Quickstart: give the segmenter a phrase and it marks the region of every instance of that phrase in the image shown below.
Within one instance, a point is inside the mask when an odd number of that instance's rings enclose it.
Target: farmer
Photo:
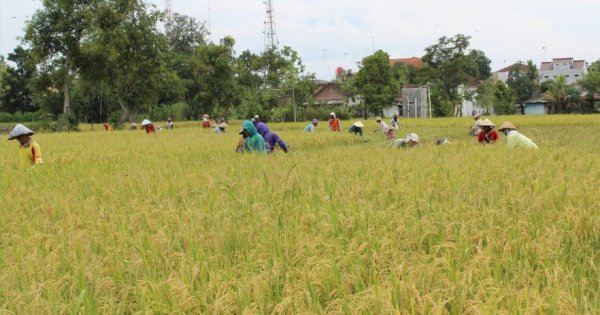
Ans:
[[[349,128],[349,132],[362,137],[363,135],[363,131],[364,125],[362,122],[358,121],[356,122],[354,122],[352,126]]]
[[[104,122],[103,125],[103,129],[104,127],[105,131],[111,131],[112,129],[108,122]]]
[[[481,131],[479,133],[478,138],[478,142],[482,144],[491,144],[495,143],[498,139],[498,134],[494,129],[495,125],[491,120],[487,119],[480,121],[479,126],[481,127]]]
[[[313,119],[312,122],[307,125],[304,129],[305,132],[315,132],[318,124],[318,120],[317,119]]]
[[[394,114],[392,119],[390,123],[390,127],[394,129],[394,130],[398,130],[400,125],[400,122],[398,120],[398,114]]]
[[[285,142],[275,133],[269,130],[268,126],[263,122],[259,122],[256,127],[258,131],[263,137],[267,145],[267,149],[268,153],[272,153],[276,148],[277,146],[281,149],[286,153],[288,153],[288,148]]]
[[[142,122],[141,126],[145,129],[147,134],[154,133],[155,133],[156,130],[154,125],[150,120],[146,119],[145,118]]]
[[[251,117],[251,121],[256,125],[259,121],[260,123],[260,117],[257,113],[252,119]]]
[[[203,117],[202,123],[202,127],[205,128],[211,128],[210,116],[207,114],[205,114],[201,117]]]
[[[474,118],[475,122],[473,124],[471,128],[470,135],[473,136],[478,136],[481,130],[480,125],[481,121],[481,114],[479,113],[474,116]]]
[[[538,149],[538,146],[530,139],[524,135],[518,132],[516,127],[509,121],[505,121],[500,125],[499,131],[504,133],[507,138],[507,147],[511,148]]]
[[[31,137],[34,133],[34,132],[25,126],[21,124],[17,124],[13,129],[9,135],[8,141],[9,140],[17,139],[20,144],[20,153],[21,165],[25,170],[36,165],[43,164],[42,155],[40,147],[38,143],[34,141]]]
[[[135,122],[131,122],[129,129],[130,130],[137,130],[137,123]]]
[[[243,136],[244,142],[243,147],[243,151],[246,152],[267,153],[267,148],[264,139],[258,132],[252,121],[246,120],[243,124],[241,129],[239,133]]]
[[[329,115],[329,127],[330,131],[339,132],[340,130],[340,123],[339,118],[337,118],[335,113],[333,112],[332,111]]]
[[[167,129],[171,129],[171,131],[174,127],[174,124],[172,118],[173,117],[168,117],[167,122]]]
[[[221,122],[221,123],[217,125],[214,129],[214,133],[218,134],[222,134],[225,133],[225,130],[228,126],[229,125],[225,122]]]
[[[378,127],[374,132],[382,132],[388,141],[395,137],[395,130],[389,126],[383,121],[381,117],[376,117],[376,120]]]
[[[419,144],[419,138],[417,134],[415,133],[410,133],[408,134],[407,134],[406,138],[394,140],[394,141],[389,145],[393,147],[400,148],[413,147]]]

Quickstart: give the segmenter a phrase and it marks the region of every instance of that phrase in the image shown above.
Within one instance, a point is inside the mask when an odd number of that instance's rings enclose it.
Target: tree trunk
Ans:
[[[63,105],[63,115],[68,113],[70,106],[70,78],[69,74],[70,64],[71,58],[69,54],[67,53],[65,60],[64,69],[65,72],[63,86],[63,94],[64,98]]]
[[[121,116],[119,120],[119,124],[124,124],[122,123],[126,120],[124,119],[129,119],[131,123],[131,120],[130,111],[123,101],[122,96],[121,98],[118,94],[117,97],[117,98],[120,108],[121,106],[122,112]]]

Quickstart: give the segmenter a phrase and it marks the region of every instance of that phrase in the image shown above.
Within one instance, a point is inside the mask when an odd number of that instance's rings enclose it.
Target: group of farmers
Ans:
[[[236,148],[236,152],[243,153],[270,153],[279,148],[285,153],[289,151],[288,146],[280,136],[274,132],[257,115],[250,120],[245,120],[239,132],[242,136]],[[43,164],[42,154],[39,144],[32,139],[33,131],[22,124],[17,124],[9,134],[9,140],[17,139],[19,143],[19,148],[21,164],[25,169],[36,165]],[[381,132],[391,142],[390,147],[411,147],[419,144],[419,135],[410,132],[405,138],[395,139],[395,133],[400,127],[398,115],[394,115],[389,125],[384,122],[381,117],[376,117],[377,127],[376,132]],[[498,133],[495,129],[495,124],[489,119],[482,119],[481,114],[474,116],[475,121],[471,129],[470,135],[477,136],[478,142],[482,144],[494,144],[498,139]],[[517,127],[509,121],[504,121],[497,130],[506,135],[508,148],[538,149],[537,145],[530,139],[517,131]],[[340,120],[333,111],[329,116],[329,130],[333,132],[341,132]],[[347,131],[363,138],[364,133],[364,124],[360,121],[355,121]],[[148,133],[154,133],[156,128],[149,119],[143,119],[142,128]],[[314,118],[304,129],[305,132],[315,132],[319,122]],[[228,126],[224,121],[214,126],[214,132],[218,134],[223,133]],[[213,127],[209,120],[209,116],[205,114],[203,118],[203,127],[208,128]],[[171,118],[167,119],[167,129],[173,129],[174,124]],[[438,140],[437,144],[447,144],[449,140],[445,139]],[[104,128],[110,130],[105,123]],[[133,124],[131,128],[138,129]]]

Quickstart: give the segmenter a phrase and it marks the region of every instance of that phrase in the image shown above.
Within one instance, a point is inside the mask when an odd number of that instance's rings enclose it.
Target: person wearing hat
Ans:
[[[307,125],[304,129],[305,132],[315,132],[318,124],[318,120],[317,119],[313,119],[312,122]]]
[[[538,149],[538,146],[530,139],[524,135],[518,132],[516,127],[509,121],[504,121],[501,125],[499,129],[500,132],[504,133],[507,138],[507,147],[511,148]]]
[[[267,149],[266,144],[263,137],[259,134],[257,129],[254,125],[251,120],[247,120],[243,122],[242,128],[239,133],[243,138],[243,143],[241,152],[240,149],[241,140],[237,147],[236,151],[242,153],[250,153],[254,152],[259,153],[267,153]]]
[[[169,116],[167,120],[167,129],[171,129],[171,131],[174,127],[174,124],[172,118],[172,117]]]
[[[202,123],[202,127],[205,128],[211,128],[210,116],[207,114],[205,114],[201,117],[203,117]]]
[[[214,128],[214,133],[218,134],[222,134],[225,133],[225,129],[229,126],[228,125],[227,123],[223,121]]]
[[[419,138],[417,134],[415,133],[411,133],[407,134],[406,138],[394,140],[390,145],[392,147],[400,148],[413,147],[419,144]]]
[[[382,132],[388,141],[394,138],[395,138],[395,130],[389,126],[383,121],[381,117],[377,116],[379,117],[376,117],[376,120],[378,127],[374,132]]]
[[[349,128],[349,132],[362,137],[363,135],[363,131],[364,125],[362,122],[358,121],[356,122],[354,122],[352,126]]]
[[[390,123],[390,127],[394,129],[394,130],[398,130],[400,126],[400,122],[398,120],[398,114],[394,114],[392,119]]]
[[[155,133],[156,130],[154,125],[150,120],[146,119],[145,118],[142,122],[141,126],[145,129],[147,134],[154,133]]]
[[[278,147],[288,154],[288,148],[286,144],[279,136],[279,135],[273,132],[268,128],[267,124],[263,122],[259,122],[256,127],[258,131],[263,137],[266,143],[268,153],[271,153]]]
[[[491,144],[495,143],[498,139],[498,134],[494,129],[495,125],[491,120],[487,119],[480,121],[479,127],[480,126],[481,127],[481,131],[478,135],[478,142],[482,144]]]
[[[30,137],[35,133],[32,130],[21,124],[17,124],[13,129],[9,135],[8,140],[12,140],[17,139],[20,145],[19,151],[20,153],[21,166],[26,169],[37,165],[43,164],[42,153],[39,144]]]
[[[329,127],[330,131],[337,132],[341,131],[340,130],[340,123],[339,118],[337,118],[335,113],[333,112],[332,111],[329,115]]]
[[[479,112],[478,114],[475,114],[474,119],[475,121],[472,126],[471,129],[470,135],[473,136],[478,136],[481,130],[480,126],[481,120],[482,122],[481,117],[482,116]]]

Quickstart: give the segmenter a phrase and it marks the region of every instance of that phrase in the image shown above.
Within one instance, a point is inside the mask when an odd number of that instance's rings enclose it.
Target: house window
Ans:
[[[548,78],[550,77],[546,75],[545,77],[544,75],[544,78]]]
[[[577,74],[573,75],[576,77],[579,77],[579,75]]]
[[[570,75],[566,75],[567,78],[571,76]]]

